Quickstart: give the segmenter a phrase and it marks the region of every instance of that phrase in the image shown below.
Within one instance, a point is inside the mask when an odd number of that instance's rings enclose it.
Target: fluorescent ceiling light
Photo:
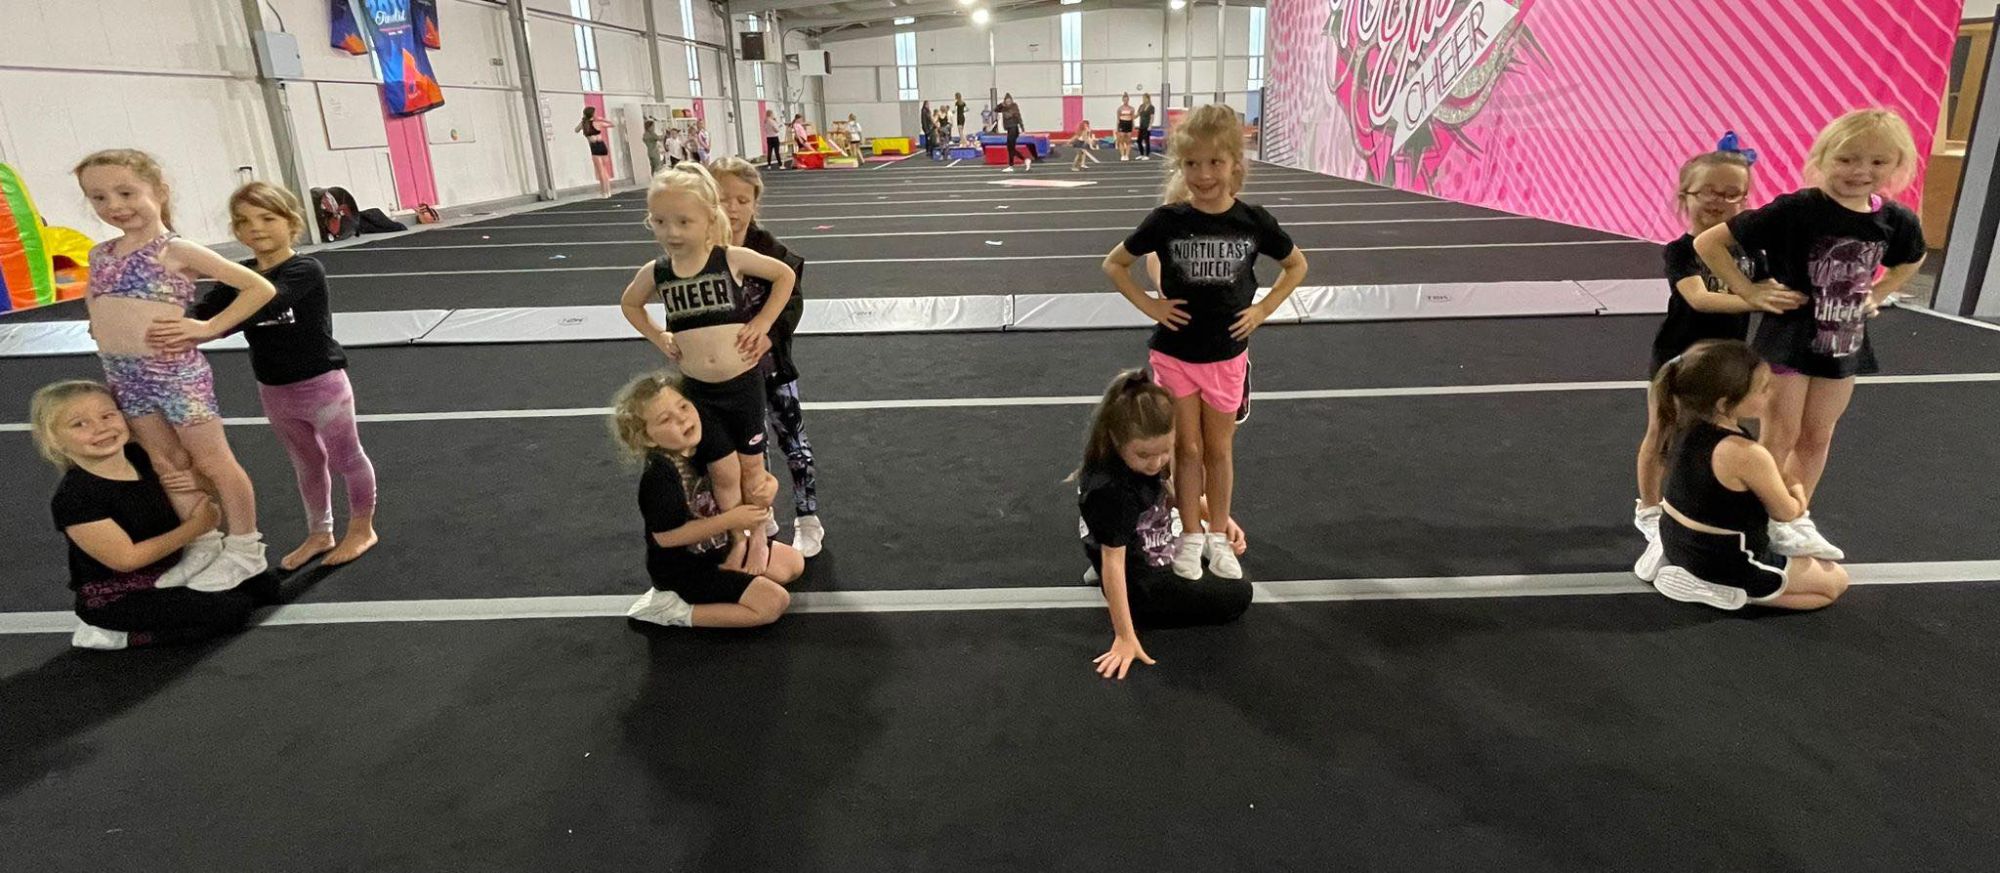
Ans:
[[[959,6],[968,6],[972,4],[975,0],[957,0]]]
[[[1079,5],[1083,0],[1060,0],[1060,5]]]
[[[906,16],[893,19],[893,25],[905,25],[912,24],[916,21],[915,17],[910,17]]]
[[[978,8],[973,11],[972,16],[973,22],[978,25],[984,25],[988,23],[990,19],[990,14],[988,10],[984,8]]]
[[[1185,0],[1170,0],[1169,4],[1169,8],[1174,11],[1179,11],[1185,7]]]

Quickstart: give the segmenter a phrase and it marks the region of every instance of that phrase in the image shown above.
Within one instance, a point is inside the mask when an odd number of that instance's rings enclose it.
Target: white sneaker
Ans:
[[[266,549],[260,533],[224,536],[222,550],[215,560],[188,581],[187,587],[192,590],[211,592],[228,591],[267,570]]]
[[[1649,541],[1644,551],[1633,567],[1633,574],[1641,580],[1650,583],[1655,582],[1666,563],[1662,543],[1655,537]]]
[[[1131,160],[1130,155],[1126,156],[1121,156],[1120,159],[1122,161],[1127,161]]]
[[[1713,584],[1700,579],[1682,568],[1675,566],[1667,566],[1662,568],[1653,584],[1661,594],[1676,601],[1703,604],[1725,610],[1736,610],[1742,608],[1748,601],[1747,593],[1741,589]]]
[[[627,617],[639,621],[670,627],[692,627],[692,606],[674,592],[650,589],[628,608]]]
[[[1001,171],[1004,173],[1011,173],[1015,172],[1014,167],[1008,166]]]
[[[1101,585],[1101,578],[1098,570],[1094,567],[1088,567],[1083,574],[1083,583],[1087,586],[1096,586]]]
[[[1809,556],[1808,544],[1793,523],[1773,521],[1766,526],[1771,551],[1778,555],[1786,557],[1800,557]]]
[[[1237,580],[1242,579],[1243,571],[1226,534],[1222,533],[1208,533],[1205,552],[1210,570],[1222,579]]]
[[[183,550],[181,559],[155,582],[155,588],[168,588],[185,586],[202,571],[211,565],[223,550],[224,535],[218,531],[211,531],[200,536]]]
[[[128,633],[108,630],[80,622],[71,639],[71,645],[76,648],[106,651],[116,651],[126,649],[129,643]]]
[[[1032,158],[1023,158],[1023,170],[1026,171],[1032,168]]]
[[[1659,536],[1660,520],[1664,513],[1662,506],[1658,504],[1651,506],[1636,505],[1636,501],[1633,522],[1635,526],[1649,543],[1659,543]]]
[[[1184,533],[1179,540],[1172,564],[1173,573],[1183,579],[1198,580],[1203,577],[1202,558],[1206,543],[1206,535],[1199,533]]]
[[[808,558],[816,556],[822,551],[825,532],[823,525],[816,515],[808,515],[795,518],[793,544],[803,557]]]
[[[764,533],[767,538],[775,537],[779,534],[781,529],[775,518],[768,518],[764,526]]]
[[[1817,530],[1816,525],[1808,513],[1794,520],[1790,526],[1798,536],[1803,555],[1830,561],[1839,561],[1845,558],[1844,552],[1832,544]]]

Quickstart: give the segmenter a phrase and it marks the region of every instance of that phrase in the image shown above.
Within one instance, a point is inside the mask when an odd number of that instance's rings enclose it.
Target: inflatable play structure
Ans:
[[[94,243],[82,233],[69,228],[45,226],[26,187],[12,167],[0,163],[0,312],[32,308],[83,297],[87,284],[88,252]]]

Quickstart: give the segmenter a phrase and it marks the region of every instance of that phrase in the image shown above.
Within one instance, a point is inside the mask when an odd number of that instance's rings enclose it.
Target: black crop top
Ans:
[[[684,279],[675,275],[671,257],[660,257],[653,263],[656,288],[664,305],[667,331],[674,332],[712,326],[747,323],[754,315],[744,303],[742,284],[730,272],[726,246],[715,246],[699,273]]]
[[[1674,442],[1663,491],[1667,501],[1689,519],[1717,528],[1741,533],[1760,542],[1766,538],[1769,516],[1763,504],[1754,492],[1729,490],[1715,477],[1712,456],[1717,446],[1730,436],[1751,438],[1743,432],[1725,429],[1707,421],[1700,421],[1691,426]]]

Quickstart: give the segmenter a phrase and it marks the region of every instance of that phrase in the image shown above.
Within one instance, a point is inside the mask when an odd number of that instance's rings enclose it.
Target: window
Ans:
[[[897,61],[899,100],[918,100],[917,59],[914,32],[896,32],[895,39]]]
[[[687,65],[690,97],[703,97],[699,57],[693,44],[685,44],[684,49]],[[692,0],[681,0],[680,13],[683,37],[688,40],[693,40],[696,34],[693,16]]]
[[[1253,93],[1260,90],[1264,87],[1264,65],[1266,8],[1260,6],[1251,8],[1248,38],[1249,69],[1247,89]]]
[[[1082,54],[1081,43],[1082,29],[1081,12],[1061,13],[1061,43],[1062,85],[1064,94],[1080,94],[1082,90]]]
[[[761,62],[753,62],[751,67],[756,99],[762,100],[766,98],[765,69],[765,64]],[[757,15],[747,15],[747,25],[746,29],[750,32],[758,32],[762,26]]]
[[[599,92],[603,90],[601,74],[594,37],[594,28],[579,23],[573,27],[577,53],[581,87],[584,92]],[[571,0],[571,15],[577,19],[591,20],[590,0]]]

